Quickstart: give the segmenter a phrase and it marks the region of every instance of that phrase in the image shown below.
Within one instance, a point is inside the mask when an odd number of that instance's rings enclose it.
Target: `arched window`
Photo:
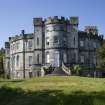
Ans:
[[[19,66],[19,55],[17,55],[16,61],[16,65]]]

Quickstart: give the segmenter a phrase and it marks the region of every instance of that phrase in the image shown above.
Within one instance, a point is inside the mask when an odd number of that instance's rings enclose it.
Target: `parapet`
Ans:
[[[5,48],[10,48],[10,46],[9,42],[5,42]]]
[[[79,18],[77,17],[70,17],[70,24],[74,25],[78,25],[79,23]]]
[[[94,34],[95,36],[97,34],[98,36],[98,30],[97,26],[85,26],[85,32]]]
[[[46,19],[45,20],[45,24],[57,24],[55,23],[64,24],[65,22],[65,18],[61,16],[62,17],[54,16],[53,17],[49,17]]]
[[[43,23],[43,22],[42,18],[33,18],[33,25],[35,26],[44,24]]]
[[[12,38],[8,41],[10,42],[14,42],[18,40],[22,40],[24,37],[25,40],[29,39],[33,39],[34,36],[33,33],[28,33],[30,34],[26,34],[22,35],[24,34],[16,35],[14,37],[10,37]]]

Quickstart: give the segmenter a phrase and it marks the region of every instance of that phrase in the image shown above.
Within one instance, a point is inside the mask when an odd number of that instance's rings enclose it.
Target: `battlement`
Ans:
[[[85,30],[84,31],[88,33],[91,33],[95,35],[98,34],[98,30],[97,26],[85,26]]]
[[[16,35],[13,37],[11,37],[9,41],[12,42],[14,42],[18,40],[22,40],[23,38],[26,39],[33,39],[34,35],[33,37],[33,33],[28,33],[30,34],[23,34],[25,35],[19,34],[21,35]]]
[[[62,17],[54,16],[53,17],[49,17],[46,19],[45,20],[45,24],[56,24],[54,23],[64,24],[65,22],[65,17],[60,16]]]
[[[5,42],[5,48],[10,48],[10,46],[9,42]]]
[[[33,25],[35,26],[44,24],[43,23],[43,19],[41,18],[33,18]]]
[[[78,25],[79,23],[79,18],[77,17],[70,17],[69,19],[65,19],[65,17],[60,16],[62,17],[55,16],[53,17],[49,17],[46,19],[45,20],[45,24],[57,24],[55,23],[63,24],[67,24]]]
[[[77,17],[70,17],[69,21],[70,19],[70,24],[74,25],[78,25],[79,23],[79,18]]]

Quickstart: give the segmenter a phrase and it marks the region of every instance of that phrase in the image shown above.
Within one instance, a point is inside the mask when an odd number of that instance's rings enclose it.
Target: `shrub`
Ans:
[[[74,65],[72,70],[75,75],[79,75],[80,73],[81,68],[79,64],[75,65]]]

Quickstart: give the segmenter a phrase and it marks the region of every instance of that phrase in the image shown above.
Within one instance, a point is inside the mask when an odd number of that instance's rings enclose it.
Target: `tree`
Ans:
[[[74,74],[79,75],[80,73],[81,68],[79,64],[75,65],[74,64],[72,71]]]
[[[0,50],[0,77],[4,75],[4,62],[3,64],[4,52],[5,51],[2,47]]]
[[[105,68],[105,44],[103,44],[103,46],[101,48],[97,49],[97,57],[99,62],[98,65],[99,68]]]

